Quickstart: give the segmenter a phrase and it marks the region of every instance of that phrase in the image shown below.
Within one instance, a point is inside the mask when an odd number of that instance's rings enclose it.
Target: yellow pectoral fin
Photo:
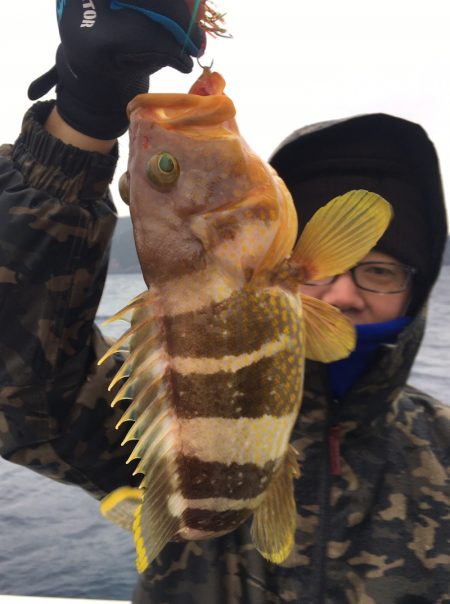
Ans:
[[[288,556],[294,544],[296,521],[296,506],[293,491],[293,479],[300,475],[295,452],[291,446],[278,472],[274,477],[268,489],[267,494],[262,504],[255,512],[251,528],[251,534],[254,545],[263,557],[276,564],[281,564]]]
[[[393,215],[392,207],[386,200],[377,194],[363,190],[354,190],[335,198],[317,211],[306,225],[290,260],[290,264],[300,268],[305,279],[318,279],[344,272],[353,266],[366,255],[375,245],[386,229]]]
[[[131,532],[133,528],[134,517],[136,510],[140,504],[142,499],[142,492],[140,489],[131,487],[120,487],[103,498],[100,504],[100,510],[103,516],[113,523]]]
[[[302,294],[301,297],[302,303],[306,337],[305,356],[309,359],[322,362],[331,362],[344,358],[350,354],[356,345],[356,334],[353,324],[336,308],[318,299]]]

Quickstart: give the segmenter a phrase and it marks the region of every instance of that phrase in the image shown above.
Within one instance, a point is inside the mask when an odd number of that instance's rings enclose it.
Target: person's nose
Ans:
[[[322,300],[342,310],[351,309],[358,310],[362,310],[365,304],[363,296],[360,289],[355,284],[350,273],[345,273],[339,275],[333,283],[329,285],[326,291],[322,297]]]

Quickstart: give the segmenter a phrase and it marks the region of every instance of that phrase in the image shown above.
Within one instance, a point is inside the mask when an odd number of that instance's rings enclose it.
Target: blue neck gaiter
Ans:
[[[358,378],[362,375],[374,359],[379,348],[383,344],[390,344],[395,343],[400,332],[412,321],[412,317],[401,317],[401,318],[379,323],[358,325],[355,326],[357,339],[356,346],[354,350],[347,358],[333,362],[328,365],[328,369],[332,393],[334,398],[341,398]]]

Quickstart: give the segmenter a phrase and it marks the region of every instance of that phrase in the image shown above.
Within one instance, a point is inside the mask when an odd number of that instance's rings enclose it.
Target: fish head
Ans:
[[[225,83],[219,74],[206,71],[187,94],[140,94],[129,104],[130,132],[130,148],[128,170],[121,181],[122,197],[126,197],[129,204],[137,252],[145,281],[149,285],[207,269],[210,263],[221,264],[224,269],[235,273],[237,279],[247,280],[265,264],[278,261],[289,253],[295,240],[297,224],[295,211],[289,193],[271,167],[253,153],[243,139],[236,124],[234,103],[223,93]]]

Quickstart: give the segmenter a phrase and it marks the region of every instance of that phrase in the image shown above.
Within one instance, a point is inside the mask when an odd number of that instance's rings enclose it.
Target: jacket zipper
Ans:
[[[341,452],[340,448],[341,442],[341,427],[339,423],[339,402],[336,398],[332,400],[330,418],[328,430],[328,446],[330,462],[330,472],[332,476],[341,476],[342,473],[341,468]]]
[[[333,477],[341,475],[340,443],[341,429],[339,423],[340,402],[336,399],[331,399],[330,412],[326,429],[326,436],[322,468],[323,468],[320,492],[319,506],[322,519],[320,526],[318,537],[318,545],[315,558],[312,562],[319,569],[318,576],[317,597],[314,603],[321,604],[325,603],[326,585],[326,554],[329,537],[330,513],[330,498],[331,484]]]

